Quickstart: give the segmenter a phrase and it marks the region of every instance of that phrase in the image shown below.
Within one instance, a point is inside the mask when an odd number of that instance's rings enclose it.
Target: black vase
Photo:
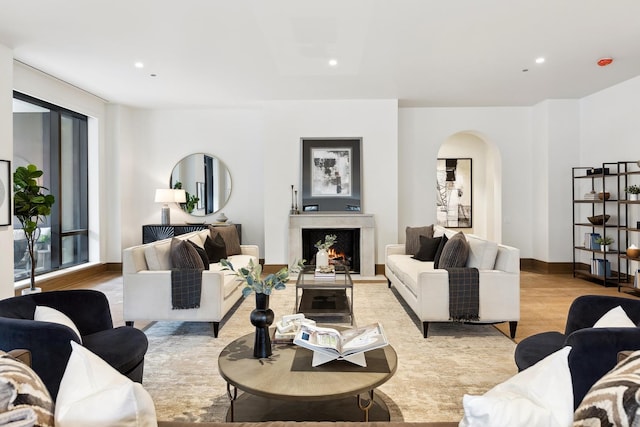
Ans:
[[[272,354],[271,343],[269,333],[269,326],[273,323],[274,317],[274,312],[269,308],[269,295],[261,293],[256,293],[256,309],[253,310],[250,315],[250,321],[255,327],[254,351],[253,356],[256,358],[267,358]]]

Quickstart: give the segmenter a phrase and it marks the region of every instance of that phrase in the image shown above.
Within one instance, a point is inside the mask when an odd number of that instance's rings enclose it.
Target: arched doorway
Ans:
[[[463,231],[481,236],[493,241],[500,242],[502,231],[502,171],[500,154],[494,144],[489,141],[484,135],[475,131],[462,131],[452,135],[444,141],[438,152],[438,159],[472,158],[471,181],[471,202],[472,228],[464,228]]]

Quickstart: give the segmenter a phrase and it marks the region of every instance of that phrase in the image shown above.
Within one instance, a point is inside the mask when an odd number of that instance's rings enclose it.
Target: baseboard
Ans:
[[[108,264],[95,264],[83,268],[71,271],[67,271],[61,270],[56,276],[47,278],[36,277],[36,286],[42,289],[42,291],[49,291],[63,289],[73,285],[74,284],[79,281],[85,280],[97,274],[109,271],[115,271],[110,268],[117,268],[111,266]],[[28,285],[14,289],[16,297],[21,294],[21,290],[28,287]]]
[[[573,267],[572,263],[568,262],[564,262],[552,263],[542,261],[534,259],[524,259],[524,258],[520,260],[520,267],[522,271],[532,272],[536,273],[545,274],[571,274],[573,271]]]

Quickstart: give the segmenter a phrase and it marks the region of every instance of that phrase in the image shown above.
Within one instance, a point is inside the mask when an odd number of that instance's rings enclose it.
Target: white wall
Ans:
[[[376,229],[376,263],[384,263],[384,245],[396,242],[398,202],[397,121],[397,100],[349,100],[342,101],[273,102],[265,105],[265,131],[264,138],[265,172],[262,190],[265,195],[264,215],[265,221],[265,263],[270,264],[286,264],[288,260],[288,213],[291,203],[291,184],[299,189],[301,185],[301,137],[362,137],[362,212],[375,215]]]
[[[141,243],[142,224],[160,224],[160,213],[162,205],[154,202],[155,188],[168,188],[172,169],[183,157],[195,153],[208,153],[220,159],[228,166],[231,175],[232,189],[229,201],[222,210],[231,222],[242,224],[242,243],[258,244],[264,255],[264,168],[268,166],[270,173],[279,173],[289,165],[281,164],[265,165],[264,156],[262,108],[258,105],[244,108],[214,109],[154,110],[125,109],[121,111],[118,134],[121,139],[119,146],[119,161],[122,179],[121,186],[122,208],[118,215],[122,214],[122,248]],[[191,217],[174,205],[171,209],[171,222],[179,224],[188,221],[214,221],[216,214],[205,217]]]
[[[13,88],[13,55],[11,50],[1,45],[0,46],[0,159],[5,160],[12,160],[13,156],[13,117],[12,110]],[[13,226],[0,226],[0,250],[5,255],[0,258],[0,299],[14,296],[13,277]],[[4,197],[11,197],[12,191],[12,187],[11,183],[6,183],[7,187],[3,189]]]
[[[533,189],[531,155],[532,139],[531,109],[524,107],[482,108],[399,108],[399,200],[398,205],[399,219],[397,240],[404,241],[404,230],[407,225],[423,225],[433,223],[436,214],[435,197],[436,180],[434,166],[441,145],[451,136],[460,132],[482,135],[483,140],[495,146],[502,163],[495,166],[502,169],[502,189],[494,194],[502,194],[502,242],[520,248],[522,257],[530,257],[532,252],[531,235],[532,205],[532,193]]]

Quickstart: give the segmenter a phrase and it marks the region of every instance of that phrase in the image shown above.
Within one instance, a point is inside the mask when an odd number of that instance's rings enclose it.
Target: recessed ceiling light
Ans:
[[[139,69],[144,68],[144,64],[141,62],[135,62],[134,66]]]
[[[545,58],[543,57],[539,57],[534,61],[538,64],[541,64],[545,62]]]
[[[330,59],[328,63],[329,65],[333,67],[337,66],[338,62],[336,59]]]

